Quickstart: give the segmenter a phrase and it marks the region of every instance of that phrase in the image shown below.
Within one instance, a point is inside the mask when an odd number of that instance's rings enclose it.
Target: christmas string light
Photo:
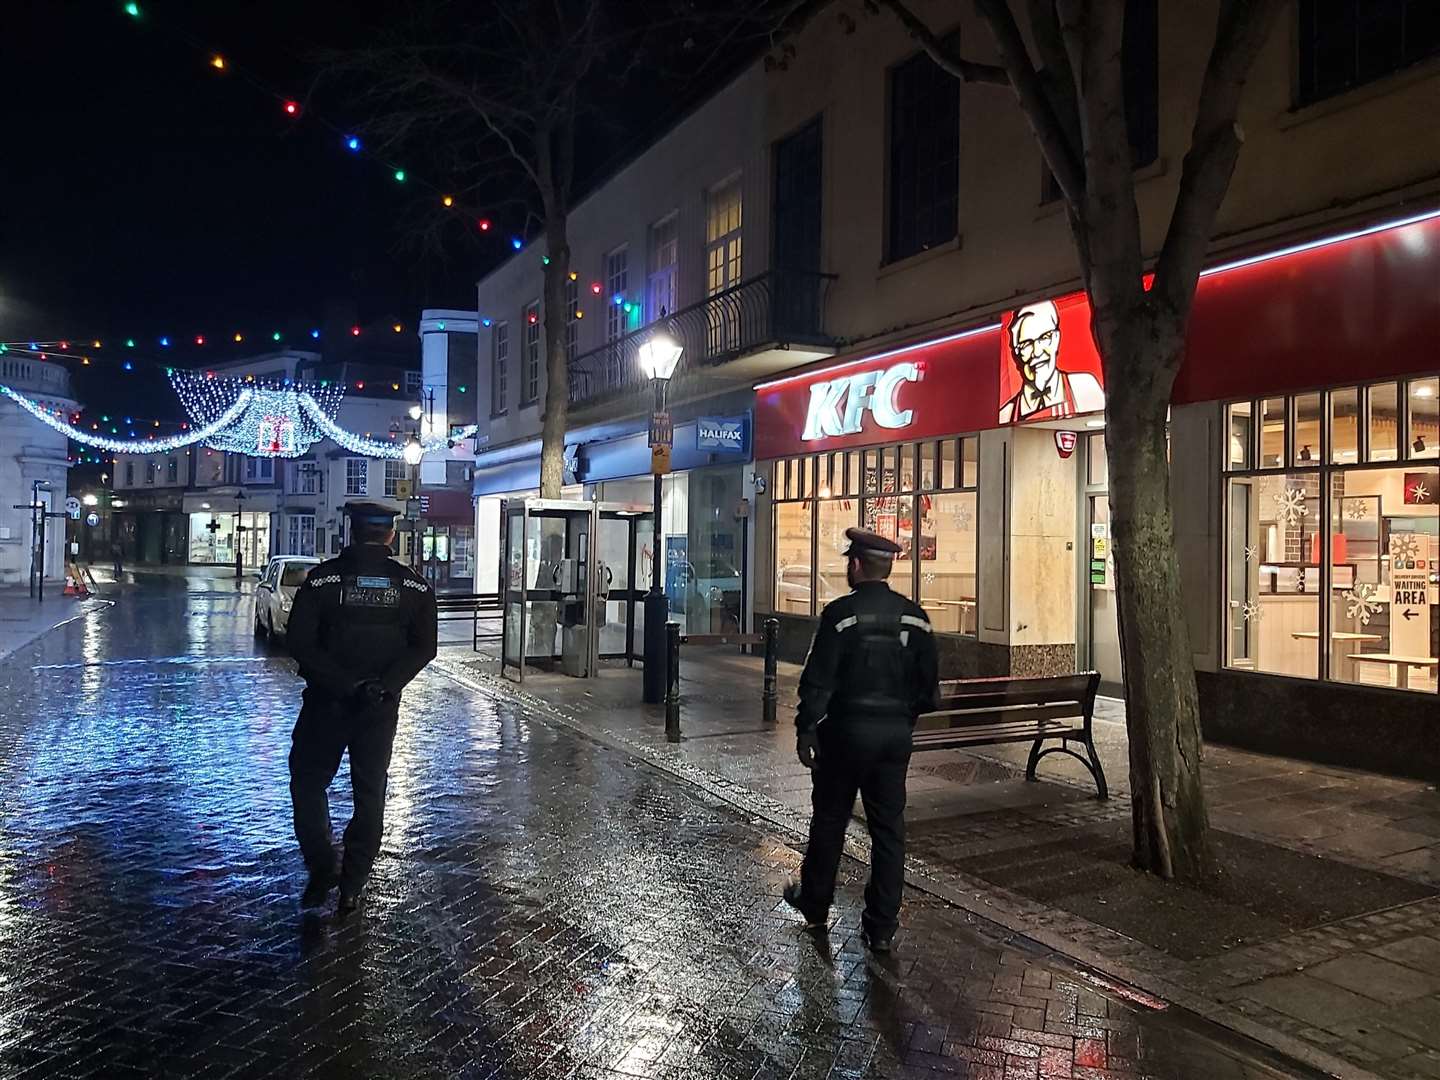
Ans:
[[[384,442],[343,429],[324,413],[316,402],[307,395],[300,395],[300,403],[309,413],[312,420],[330,439],[351,452],[362,456],[389,459],[403,459],[403,445],[390,442]],[[477,429],[475,425],[469,425],[458,430],[453,438],[426,437],[420,441],[425,452],[436,452],[446,450],[454,443],[472,437]]]
[[[153,438],[128,440],[113,438],[91,431],[84,431],[63,419],[63,411],[52,411],[25,395],[4,384],[0,384],[0,394],[9,398],[25,411],[73,441],[114,453],[140,453],[165,452],[205,441],[240,417],[249,403],[251,392],[247,390],[224,412],[211,423],[204,427],[192,429],[183,434],[159,439]],[[111,427],[112,433],[118,433],[116,428]]]

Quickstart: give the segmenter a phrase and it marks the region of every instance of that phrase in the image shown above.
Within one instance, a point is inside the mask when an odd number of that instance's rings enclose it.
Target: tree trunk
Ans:
[[[562,216],[548,221],[546,231],[548,263],[544,266],[544,292],[542,310],[546,364],[546,384],[542,431],[540,498],[560,499],[564,483],[564,440],[568,419],[569,376],[566,345],[568,314],[566,295],[570,264],[566,219]]]
[[[1161,316],[1134,313],[1110,322],[1097,317],[1095,331],[1104,362],[1107,389],[1106,430],[1110,509],[1129,746],[1135,864],[1141,869],[1184,882],[1197,882],[1213,872],[1201,775],[1202,748],[1196,687],[1170,507],[1167,414],[1170,392],[1183,343],[1182,332]]]

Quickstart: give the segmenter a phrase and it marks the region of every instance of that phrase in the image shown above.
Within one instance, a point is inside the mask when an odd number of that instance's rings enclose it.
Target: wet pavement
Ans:
[[[1296,1075],[1253,1062],[1254,1051],[1162,1004],[1104,985],[936,898],[908,894],[897,955],[880,962],[866,956],[858,936],[861,867],[847,861],[828,936],[806,935],[777,897],[799,860],[792,837],[627,754],[529,716],[517,699],[465,689],[430,670],[406,694],[392,771],[385,840],[363,914],[344,922],[300,915],[296,900],[304,879],[290,832],[285,760],[300,687],[289,662],[251,640],[249,595],[213,578],[143,578],[110,608],[65,625],[0,663],[0,1077],[863,1077],[954,1075],[972,1077],[1215,1078]],[[342,770],[332,813],[349,816]]]

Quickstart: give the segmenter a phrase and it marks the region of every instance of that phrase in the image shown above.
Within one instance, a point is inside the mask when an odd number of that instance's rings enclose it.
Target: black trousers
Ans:
[[[342,891],[358,892],[365,883],[381,844],[384,802],[398,714],[397,707],[361,709],[345,704],[311,697],[308,693],[293,733],[289,764],[295,830],[304,861],[311,874],[334,874],[335,856],[327,790],[338,769],[343,755],[349,751],[354,813],[344,832],[344,858],[340,875]]]
[[[857,791],[862,800],[872,844],[871,875],[865,893],[864,927],[873,933],[887,937],[897,929],[904,882],[904,812],[906,801],[906,779],[911,751],[911,727],[907,718],[860,720],[827,718],[819,727],[820,754],[812,774],[812,815],[808,843],[801,870],[801,890],[808,905],[827,908],[832,901],[846,827],[851,816]]]

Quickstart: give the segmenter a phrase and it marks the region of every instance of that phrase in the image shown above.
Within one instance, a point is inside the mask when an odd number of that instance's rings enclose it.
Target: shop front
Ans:
[[[238,550],[243,568],[262,570],[268,563],[272,550],[272,504],[256,508],[255,503],[274,503],[273,494],[237,501],[233,492],[227,496],[217,491],[200,495],[185,495],[185,508],[189,521],[188,562],[194,565],[235,565]]]
[[[634,561],[635,579],[612,584],[616,589],[648,591],[658,564],[672,619],[690,633],[734,631],[749,625],[752,542],[751,431],[750,392],[739,393],[674,409],[672,468],[661,480],[661,548],[657,558],[651,534],[641,535]],[[650,509],[655,498],[647,431],[638,423],[577,431],[567,437],[566,497]],[[476,475],[476,590],[485,591],[486,569],[498,580],[500,505],[503,499],[534,495],[538,487],[538,458],[505,449],[479,457]],[[630,560],[607,560],[615,568]]]
[[[1170,420],[1174,510],[1184,589],[1174,612],[1189,625],[1208,737],[1401,773],[1440,767],[1440,716],[1434,701],[1440,652],[1440,503],[1440,358],[1440,216],[1440,211],[1367,226],[1211,269],[1201,283]],[[1022,304],[989,322],[756,386],[756,471],[765,488],[757,503],[757,609],[778,615],[787,657],[802,658],[821,607],[844,591],[844,529],[862,524],[900,543],[891,586],[920,603],[939,632],[945,669],[952,677],[1099,670],[1105,691],[1120,694],[1123,681],[1116,610],[1101,365],[1090,335],[1088,303],[1078,294]]]

